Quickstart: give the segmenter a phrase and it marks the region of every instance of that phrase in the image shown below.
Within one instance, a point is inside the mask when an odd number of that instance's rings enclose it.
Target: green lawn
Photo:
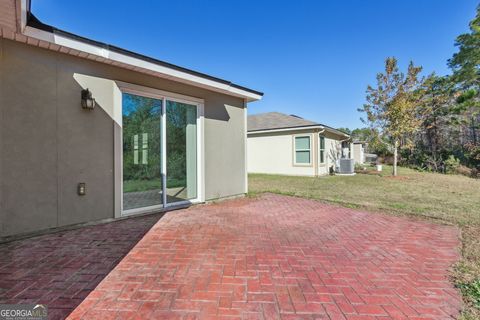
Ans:
[[[462,230],[463,252],[463,259],[455,268],[453,275],[455,282],[461,287],[468,306],[463,317],[471,319],[480,319],[480,181],[462,176],[418,172],[407,168],[399,168],[399,177],[394,178],[390,176],[391,168],[385,167],[382,175],[359,174],[352,176],[301,177],[254,174],[249,175],[249,190],[251,195],[268,192],[290,195],[314,199],[343,206],[387,213],[420,216],[442,223],[448,223],[458,225]]]
[[[154,179],[152,180],[128,180],[124,181],[123,188],[124,193],[132,192],[136,192],[152,190],[157,189],[162,189],[162,183],[160,179]],[[185,180],[171,179],[167,179],[167,188],[173,188],[182,187],[186,185]]]

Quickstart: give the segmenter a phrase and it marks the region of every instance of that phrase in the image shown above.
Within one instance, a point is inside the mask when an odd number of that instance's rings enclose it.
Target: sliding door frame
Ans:
[[[120,209],[115,210],[115,217],[119,217],[140,214],[162,211],[191,204],[204,202],[204,143],[204,100],[199,98],[189,96],[123,82],[115,81],[119,90],[115,90],[114,94],[117,96],[115,100],[119,106],[114,108],[119,108],[123,120],[123,101],[122,94],[126,93],[149,98],[160,100],[162,101],[162,110],[159,122],[161,129],[161,160],[162,198],[162,204],[158,205],[131,209],[127,210],[123,210],[123,122],[119,130],[114,130],[115,140],[115,166],[116,170],[115,181],[115,207]],[[167,100],[196,106],[196,142],[197,146],[196,150],[197,164],[196,173],[197,177],[197,197],[193,199],[179,201],[168,204],[166,191],[167,165],[166,104]]]

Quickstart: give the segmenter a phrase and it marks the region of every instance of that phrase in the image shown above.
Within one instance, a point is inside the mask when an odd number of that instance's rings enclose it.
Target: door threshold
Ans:
[[[140,208],[132,209],[124,211],[122,213],[120,217],[129,217],[147,214],[157,213],[169,211],[173,210],[184,209],[196,204],[199,204],[200,202],[183,201],[176,203],[168,204],[165,206],[156,206]]]

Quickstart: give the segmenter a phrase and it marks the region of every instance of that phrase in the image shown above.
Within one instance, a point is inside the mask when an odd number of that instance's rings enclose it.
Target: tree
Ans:
[[[454,73],[453,75],[456,81],[462,84],[464,87],[469,88],[473,87],[477,89],[480,85],[480,5],[477,9],[476,17],[470,22],[470,33],[464,34],[457,37],[455,44],[459,49],[459,52],[455,53],[452,58],[448,62]]]
[[[353,129],[351,132],[352,139],[362,141],[367,141],[371,140],[371,129],[369,128],[355,128],[357,129]]]
[[[454,96],[453,83],[450,76],[441,77],[437,76],[434,72],[425,79],[422,88],[422,99],[419,110],[419,115],[421,124],[419,132],[417,134],[416,141],[417,155],[421,156],[415,159],[415,161],[422,160],[414,164],[433,171],[440,171],[443,167],[445,156],[444,152],[452,140],[449,138],[454,127],[453,125],[451,109],[454,102]]]
[[[397,176],[398,150],[400,144],[409,145],[411,135],[416,131],[420,124],[420,120],[417,116],[417,110],[421,95],[420,84],[423,82],[418,77],[422,69],[421,67],[414,66],[413,62],[409,63],[407,74],[400,72],[397,64],[397,60],[393,57],[390,57],[385,60],[385,73],[377,73],[377,84],[376,89],[369,85],[367,88],[366,104],[358,111],[366,113],[367,119],[361,119],[364,123],[368,124],[372,131],[378,132],[380,138],[387,138],[394,155],[393,171],[393,175]]]
[[[458,104],[457,109],[453,110],[458,114],[462,115],[464,120],[470,128],[471,134],[471,141],[475,146],[479,143],[477,134],[480,110],[480,5],[477,9],[476,16],[470,23],[470,33],[463,34],[457,37],[455,44],[459,49],[448,62],[453,71],[453,79],[458,85],[461,92],[457,100]]]
[[[338,130],[349,135],[351,135],[351,130],[349,128],[343,127],[341,127],[336,130]]]

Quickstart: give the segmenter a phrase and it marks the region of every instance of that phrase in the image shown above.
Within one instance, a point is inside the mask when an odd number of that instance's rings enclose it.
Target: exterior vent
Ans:
[[[339,166],[339,173],[342,174],[353,174],[354,172],[354,159],[340,159]]]

